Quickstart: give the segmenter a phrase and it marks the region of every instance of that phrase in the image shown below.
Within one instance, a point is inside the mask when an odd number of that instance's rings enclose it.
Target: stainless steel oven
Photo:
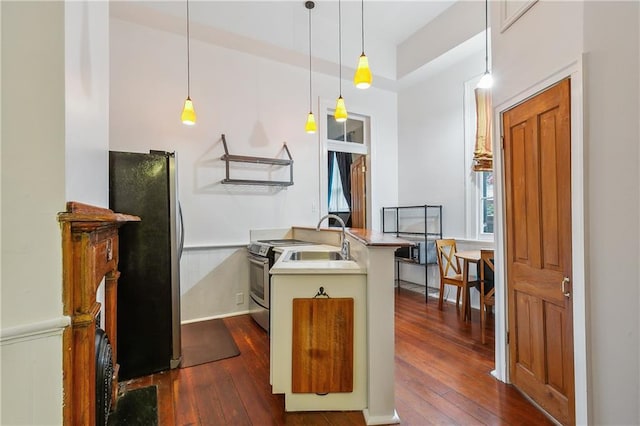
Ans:
[[[270,275],[269,271],[277,259],[278,253],[274,251],[274,247],[282,247],[306,244],[314,244],[308,242],[292,239],[279,239],[275,240],[261,240],[253,242],[248,246],[250,296],[249,301],[249,309],[251,317],[264,329],[269,332],[269,315],[271,286]]]
[[[248,257],[249,263],[249,277],[250,289],[249,308],[252,318],[263,328],[268,331],[269,327],[270,281],[269,268],[270,270],[270,263],[268,258],[250,253]]]

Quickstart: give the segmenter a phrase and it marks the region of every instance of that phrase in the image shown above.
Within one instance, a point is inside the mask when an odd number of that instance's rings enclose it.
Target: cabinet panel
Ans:
[[[310,393],[325,394],[333,392],[353,392],[353,348],[354,302],[353,298],[339,298],[333,299],[315,298],[293,299],[292,370],[292,393]]]

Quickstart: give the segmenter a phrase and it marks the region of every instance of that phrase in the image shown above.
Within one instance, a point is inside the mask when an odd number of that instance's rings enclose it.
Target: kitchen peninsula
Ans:
[[[413,243],[384,234],[362,229],[348,229],[344,235],[350,246],[350,260],[302,260],[290,261],[292,251],[301,250],[297,248],[284,249],[282,254],[271,269],[272,279],[271,297],[272,301],[270,375],[273,393],[285,393],[285,410],[290,411],[344,410],[362,410],[367,424],[385,424],[398,423],[399,419],[395,410],[394,387],[394,255],[395,248],[412,245]],[[336,393],[292,392],[292,359],[293,305],[294,299],[310,300],[319,291],[322,286],[330,298],[353,299],[353,363],[352,367],[353,389]],[[293,227],[277,235],[269,231],[252,231],[252,237],[290,238],[317,243],[304,249],[311,251],[340,251],[342,232],[336,228],[321,228]]]

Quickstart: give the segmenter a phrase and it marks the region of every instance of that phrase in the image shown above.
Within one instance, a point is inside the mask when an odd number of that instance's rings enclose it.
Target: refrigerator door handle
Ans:
[[[181,205],[182,204],[178,201],[179,220],[180,224],[180,242],[179,247],[178,258],[181,259],[184,247],[185,236],[184,235],[184,226],[183,215]]]

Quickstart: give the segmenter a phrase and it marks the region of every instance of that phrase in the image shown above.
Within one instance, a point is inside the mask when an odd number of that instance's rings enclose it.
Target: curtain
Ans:
[[[493,171],[492,138],[492,112],[491,89],[476,88],[475,91],[477,123],[476,130],[476,140],[473,161],[473,171]]]
[[[333,181],[333,169],[335,152],[332,151],[328,151],[328,201],[327,205],[331,204],[332,189]]]
[[[341,180],[342,187],[345,198],[349,207],[349,211],[351,211],[351,179],[350,170],[352,162],[352,154],[344,152],[335,152],[338,167],[340,172]]]

